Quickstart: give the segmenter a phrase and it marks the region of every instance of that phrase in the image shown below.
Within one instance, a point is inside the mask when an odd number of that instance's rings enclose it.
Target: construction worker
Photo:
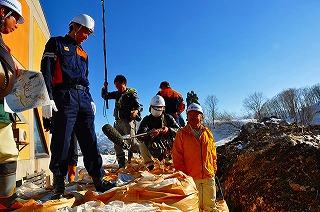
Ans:
[[[200,105],[192,102],[187,109],[187,118],[188,122],[187,125],[177,132],[173,145],[172,151],[173,163],[174,166],[177,171],[181,171],[193,178],[199,193],[199,207],[200,211],[216,211],[216,195],[215,174],[217,170],[217,157],[216,148],[213,135],[209,128],[201,124],[204,118],[202,109]]]
[[[139,126],[138,133],[139,134],[150,132],[153,132],[145,136],[139,137],[140,142],[140,148],[141,156],[143,157],[145,165],[150,172],[154,167],[154,162],[151,156],[152,156],[160,161],[167,160],[171,160],[171,149],[173,144],[173,140],[179,128],[179,125],[171,115],[165,113],[165,100],[160,95],[156,95],[151,99],[150,104],[149,110],[150,114],[144,117]]]
[[[58,199],[63,197],[65,189],[64,184],[64,180],[68,170],[68,161],[71,137],[73,130],[76,135],[81,150],[83,155],[84,165],[89,174],[92,178],[97,191],[103,192],[115,186],[113,184],[102,179],[105,173],[102,167],[102,159],[97,146],[97,138],[95,132],[94,121],[95,105],[89,91],[88,70],[88,56],[81,46],[94,31],[94,20],[86,14],[82,14],[75,17],[70,21],[69,28],[69,33],[63,37],[62,36],[50,38],[46,44],[41,63],[41,71],[44,77],[49,96],[52,104],[42,107],[43,118],[52,118],[53,126],[51,143],[50,147],[51,151],[51,159],[49,167],[53,174],[53,181],[54,189],[51,199]]]
[[[15,191],[16,185],[16,175],[18,152],[14,138],[12,128],[12,123],[13,119],[12,114],[5,112],[4,107],[4,98],[12,89],[9,84],[11,80],[4,75],[0,75],[0,96],[1,94],[0,103],[0,186],[0,210],[7,210],[13,204],[16,197]],[[2,34],[8,34],[14,31],[18,26],[18,24],[24,23],[24,19],[22,16],[22,7],[20,2],[16,0],[0,0],[0,18],[1,22],[0,31],[0,69],[0,73],[4,73],[5,70],[10,71],[13,75],[12,83],[14,81],[18,71],[10,53],[10,49],[5,44],[2,38]]]
[[[184,120],[183,119],[181,115],[185,108],[185,105],[183,99],[182,94],[178,92],[171,88],[169,82],[165,81],[162,81],[159,86],[160,90],[157,94],[157,95],[161,95],[164,99],[166,103],[165,112],[166,113],[171,115],[175,118],[177,122],[181,127],[185,126]]]
[[[122,75],[117,75],[114,80],[115,87],[117,88],[117,91],[109,92],[105,92],[104,88],[102,88],[102,98],[106,100],[111,99],[115,99],[114,117],[115,119],[114,128],[122,135],[127,135],[134,136],[136,131],[136,120],[140,121],[141,119],[140,112],[142,109],[141,105],[138,100],[137,91],[133,88],[127,88],[127,79]],[[114,148],[116,153],[117,161],[120,169],[125,167],[125,153],[121,146],[114,144]],[[129,153],[128,161],[130,161],[132,156],[131,152],[139,152],[139,142],[135,139],[130,139],[130,145],[131,147]]]

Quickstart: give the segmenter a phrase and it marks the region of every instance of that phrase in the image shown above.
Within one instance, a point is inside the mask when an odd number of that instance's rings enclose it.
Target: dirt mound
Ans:
[[[218,157],[218,172],[217,174],[224,189],[225,198],[228,204],[230,211],[300,211],[320,211],[320,126],[304,129],[300,126],[286,123],[287,122],[273,122],[269,120],[262,123],[248,123],[242,127],[240,135],[232,141],[223,146],[217,147]]]

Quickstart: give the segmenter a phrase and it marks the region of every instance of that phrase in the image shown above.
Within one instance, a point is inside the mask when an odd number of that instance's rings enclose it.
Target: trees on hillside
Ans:
[[[218,100],[214,95],[210,95],[208,96],[207,96],[204,104],[205,122],[208,127],[213,128],[214,128],[215,116],[216,118],[218,107],[217,109]]]
[[[252,94],[251,94],[247,97],[244,99],[243,104],[244,108],[248,111],[247,112],[253,116],[253,118],[261,120],[260,119],[264,117],[263,110],[263,104],[265,103],[266,99],[266,98],[262,92],[256,92]]]
[[[320,101],[320,86],[318,85],[310,88],[306,87],[297,89],[293,88],[286,89],[269,100],[263,101],[262,93],[255,93],[244,99],[244,107],[253,113],[253,117],[260,119],[266,116],[275,116],[284,119],[290,119],[294,122],[303,124],[304,125],[310,125],[314,118],[316,113],[317,112],[313,106]]]

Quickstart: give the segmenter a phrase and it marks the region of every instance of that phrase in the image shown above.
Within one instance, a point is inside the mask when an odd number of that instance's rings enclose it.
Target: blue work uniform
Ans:
[[[53,99],[57,107],[58,111],[53,113],[52,120],[54,124],[52,130],[52,136],[50,148],[52,154],[49,167],[53,174],[57,176],[66,176],[68,168],[68,163],[70,155],[68,152],[70,147],[71,135],[74,129],[82,153],[85,167],[91,177],[102,177],[105,173],[102,167],[102,159],[97,146],[97,138],[95,133],[94,120],[94,113],[91,104],[93,100],[89,91],[88,70],[88,57],[85,51],[68,35],[65,36],[53,37],[49,39],[46,45],[41,62],[41,71],[43,74],[50,99]]]

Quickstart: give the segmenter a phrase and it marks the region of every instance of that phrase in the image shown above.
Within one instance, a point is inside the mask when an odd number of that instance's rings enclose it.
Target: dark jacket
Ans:
[[[6,65],[12,69],[10,70],[15,70],[15,65],[11,55],[8,51],[3,48],[0,49],[1,59],[3,61],[0,65]],[[11,123],[13,120],[13,115],[4,111],[4,100],[2,97],[0,100],[0,123]],[[4,44],[1,34],[0,36],[0,45],[5,47],[5,42]]]
[[[75,40],[68,35],[64,36],[65,37],[59,36],[50,38],[47,43],[44,50],[43,57],[41,61],[41,71],[43,74],[46,85],[50,99],[53,99],[52,91],[54,86],[64,87],[66,88],[73,87],[79,85],[86,87],[88,89],[89,83],[88,76],[88,56],[86,52],[82,49],[81,45],[76,44]],[[89,95],[91,96],[87,89]]]
[[[150,114],[146,116],[145,116],[141,122],[138,130],[137,134],[145,133],[150,131],[153,129],[157,129],[161,128],[165,126],[169,128],[169,132],[168,133],[164,135],[160,135],[160,134],[156,137],[154,137],[154,138],[149,135],[141,137],[138,139],[146,143],[147,142],[154,140],[152,139],[157,139],[157,137],[161,136],[162,138],[160,139],[171,139],[173,140],[176,134],[179,129],[179,125],[178,124],[172,116],[168,114],[164,114],[158,117],[154,117],[154,116]]]
[[[127,88],[127,90],[123,93],[117,92],[119,91],[108,92],[106,96],[107,96],[107,99],[115,99],[115,101],[114,116],[115,120],[125,120],[129,121],[133,120],[130,116],[132,110],[136,110],[140,111],[142,110],[141,105],[138,100],[137,91],[133,88]]]
[[[165,109],[165,113],[172,115],[175,118],[177,118],[179,114],[180,114],[184,111],[185,107],[185,105],[181,94],[178,92],[169,87],[170,88],[165,88],[158,92],[157,95],[161,95],[164,98],[166,106]]]

